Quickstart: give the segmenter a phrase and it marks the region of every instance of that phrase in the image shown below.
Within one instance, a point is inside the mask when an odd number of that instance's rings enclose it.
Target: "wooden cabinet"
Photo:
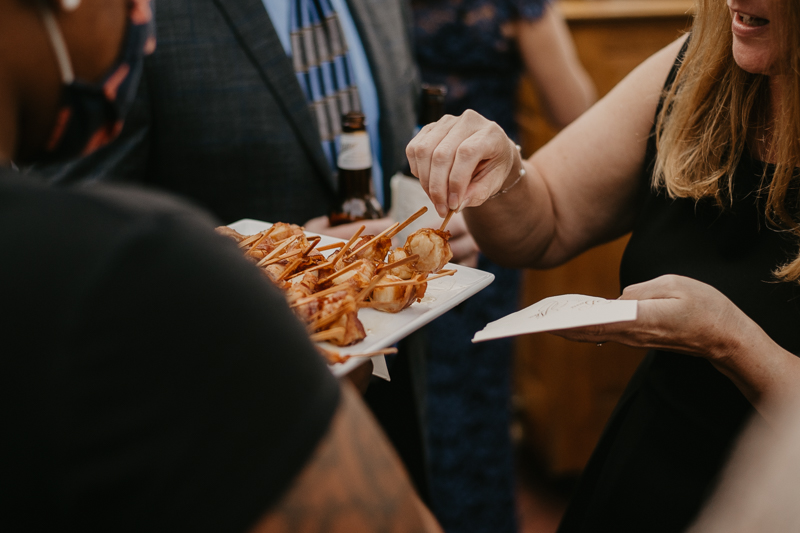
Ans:
[[[575,474],[583,468],[600,435],[603,427],[644,352],[613,343],[602,345],[572,343],[548,334],[537,334],[518,338],[515,365],[515,390],[517,405],[521,408],[525,443],[532,447],[552,474]],[[559,5],[567,20],[581,60],[595,83],[601,97],[642,61],[675,39],[690,26],[691,0],[562,0]],[[525,307],[547,296],[568,293],[578,293],[614,298],[619,295],[618,269],[621,256],[627,241],[626,237],[594,249],[558,268],[547,271],[529,271],[525,273],[522,302]],[[523,81],[519,95],[519,117],[524,153],[530,154],[552,137],[553,133],[538,113],[535,93],[529,83]]]

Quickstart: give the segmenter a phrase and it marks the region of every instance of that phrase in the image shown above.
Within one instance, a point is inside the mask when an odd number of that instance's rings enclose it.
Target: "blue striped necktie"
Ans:
[[[342,115],[350,111],[361,111],[359,95],[348,51],[339,20],[329,0],[289,0],[291,4],[290,14],[292,59],[295,73],[308,101],[312,114],[316,120],[324,152],[332,168],[336,170],[337,142],[342,130],[341,121]]]

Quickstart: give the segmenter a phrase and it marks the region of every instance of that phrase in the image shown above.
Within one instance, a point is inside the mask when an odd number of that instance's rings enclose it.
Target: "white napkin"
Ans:
[[[379,377],[387,381],[390,381],[390,377],[386,361],[385,356],[381,355],[372,357],[373,366],[373,370],[372,375]]]
[[[531,333],[551,331],[571,328],[636,320],[637,313],[637,300],[610,300],[584,295],[568,294],[546,298],[524,309],[492,322],[473,336],[472,343]]]
[[[410,234],[424,227],[437,229],[441,226],[443,219],[439,217],[433,204],[422,187],[418,179],[404,175],[398,171],[391,179],[390,183],[392,194],[392,206],[389,214],[395,222],[403,222],[410,216],[415,213],[423,206],[428,206],[428,211],[395,236],[395,242],[402,246]]]

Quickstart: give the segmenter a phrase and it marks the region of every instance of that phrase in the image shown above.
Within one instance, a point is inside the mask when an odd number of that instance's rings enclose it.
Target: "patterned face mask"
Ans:
[[[46,2],[40,1],[39,6],[45,27],[55,53],[61,74],[63,86],[56,123],[39,161],[47,164],[89,154],[113,140],[121,131],[124,119],[134,100],[143,69],[145,56],[151,53],[155,47],[154,23],[150,0],[130,0],[128,24],[121,51],[116,63],[98,85],[76,80],[66,45],[54,15]]]

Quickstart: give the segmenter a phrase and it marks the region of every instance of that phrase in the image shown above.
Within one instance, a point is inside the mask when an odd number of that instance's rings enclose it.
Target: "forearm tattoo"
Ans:
[[[321,532],[416,532],[441,531],[418,497],[398,457],[355,391],[349,386],[344,386],[342,400],[328,433],[288,492],[261,520],[251,533],[282,532],[302,533]]]

